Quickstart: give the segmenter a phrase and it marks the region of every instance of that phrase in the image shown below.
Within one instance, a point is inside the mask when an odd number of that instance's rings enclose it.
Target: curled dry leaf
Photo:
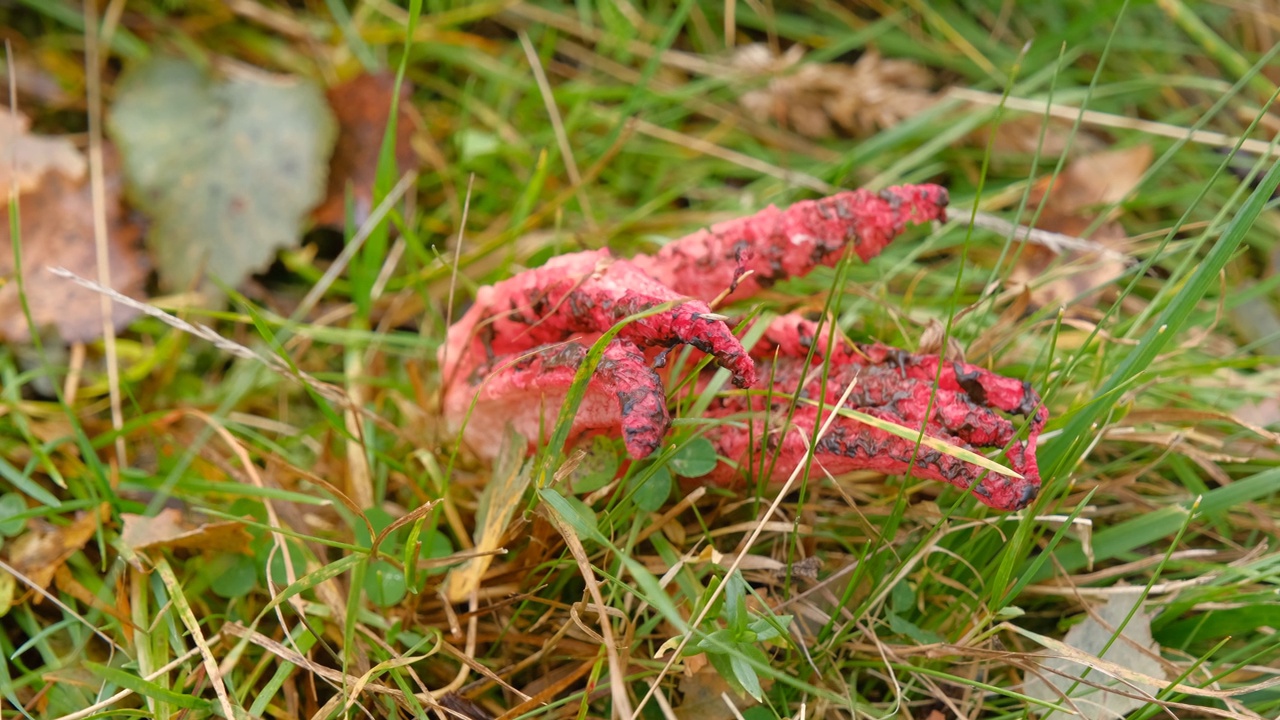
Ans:
[[[1135,189],[1152,161],[1153,151],[1149,145],[1139,145],[1128,149],[1105,151],[1082,157],[1069,163],[1055,183],[1042,182],[1033,201],[1045,203],[1037,225],[1041,229],[1079,237],[1096,221],[1102,207],[1121,201]],[[1018,261],[1006,280],[1011,290],[1028,289],[1033,307],[1056,306],[1071,307],[1074,314],[1088,313],[1087,301],[1098,298],[1102,288],[1122,275],[1127,267],[1122,255],[1071,251],[1062,257],[1046,247],[1023,243]],[[1127,235],[1113,215],[1088,237],[1104,248],[1121,252],[1125,251]]]
[[[326,198],[311,216],[318,225],[343,226],[346,221],[346,201],[349,187],[354,203],[354,221],[357,225],[367,219],[372,209],[373,193],[380,153],[394,95],[394,74],[384,72],[375,74],[362,74],[328,90],[327,99],[338,123],[338,135],[330,165]],[[421,122],[410,102],[411,88],[406,84],[401,87],[397,114],[395,155],[398,172],[403,173],[420,167],[419,157],[411,148],[411,137]]]
[[[123,525],[120,536],[121,544],[135,551],[166,549],[179,549],[234,553],[246,553],[252,538],[241,522],[229,521],[202,523],[194,521],[175,508],[164,508],[155,517],[126,513],[121,514]]]
[[[88,181],[64,175],[59,166],[46,166],[44,175],[19,197],[22,274],[27,303],[37,328],[51,327],[66,342],[86,342],[102,336],[100,298],[96,293],[51,276],[46,268],[60,265],[83,277],[98,277],[95,240],[92,189]],[[109,152],[104,189],[107,225],[107,243],[112,288],[128,296],[143,297],[150,261],[140,245],[141,226],[128,215],[120,203],[120,182]],[[27,342],[31,336],[14,276],[15,272],[8,204],[0,212],[0,341]],[[116,302],[111,309],[114,327],[121,330],[138,312]]]
[[[823,138],[842,133],[864,138],[927,109],[936,100],[931,88],[934,79],[926,68],[910,61],[883,58],[876,50],[867,50],[853,65],[830,63],[800,63],[804,51],[793,45],[782,57],[775,57],[765,44],[743,46],[734,56],[733,64],[750,76],[773,76],[765,87],[744,93],[739,100],[743,108],[757,120],[769,120],[809,137]]]
[[[920,338],[917,350],[920,354],[941,355],[945,360],[963,362],[965,358],[964,347],[954,335],[948,335],[944,324],[936,318],[930,318]],[[945,338],[945,352],[943,352],[944,338]]]

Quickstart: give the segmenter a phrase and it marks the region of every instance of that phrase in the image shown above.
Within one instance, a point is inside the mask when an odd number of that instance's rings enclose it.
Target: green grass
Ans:
[[[537,458],[514,519],[472,602],[442,601],[446,571],[470,558],[482,490],[496,473],[460,452],[438,416],[436,348],[474,289],[582,247],[637,253],[712,222],[815,196],[814,187],[934,181],[948,186],[960,218],[973,206],[1025,224],[1037,217],[1031,186],[1066,166],[1058,154],[992,150],[1026,113],[949,100],[869,137],[815,140],[743,116],[739,82],[689,62],[725,56],[724,3],[413,3],[257,3],[312,35],[307,43],[213,3],[129,2],[108,52],[121,63],[176,49],[221,54],[284,72],[343,78],[371,65],[400,72],[425,123],[416,146],[428,158],[406,204],[398,202],[311,314],[290,315],[329,262],[295,250],[262,292],[206,318],[222,334],[359,397],[359,413],[252,360],[235,359],[154,319],[137,320],[118,340],[128,465],[116,463],[101,345],[89,346],[74,397],[39,390],[45,378],[60,392],[72,364],[56,347],[0,349],[0,493],[0,558],[11,566],[35,538],[81,540],[48,560],[47,598],[0,571],[0,595],[14,593],[0,632],[0,718],[59,717],[98,704],[95,716],[424,716],[450,690],[498,715],[594,719],[627,707],[645,717],[730,716],[718,693],[741,699],[745,718],[824,717],[1026,717],[1037,704],[1021,691],[1044,636],[1060,639],[1092,601],[1123,585],[1141,588],[1169,679],[1179,681],[1131,717],[1275,717],[1280,711],[1279,665],[1280,461],[1273,438],[1240,419],[1276,396],[1276,163],[1130,129],[1066,123],[1052,132],[1114,148],[1150,143],[1157,160],[1121,207],[1135,260],[1105,299],[1007,313],[1017,298],[984,290],[1007,276],[1024,251],[1006,238],[956,222],[913,231],[872,262],[816,271],[736,310],[749,314],[829,306],[847,335],[914,349],[932,319],[999,373],[1029,380],[1045,397],[1052,419],[1038,451],[1045,487],[1034,507],[1011,518],[947,486],[897,477],[801,478],[795,492],[713,490],[684,505],[672,470],[707,461],[697,414],[711,396],[683,389],[671,444],[655,459],[631,465],[612,493],[576,493],[562,480],[564,425]],[[1224,5],[1092,3],[914,3],[886,13],[815,2],[736,4],[736,44],[767,39],[814,48],[807,61],[849,60],[866,47],[929,66],[939,83],[1267,141],[1275,131],[1273,26],[1280,16]],[[132,553],[120,540],[126,517],[168,507],[197,524],[243,519],[247,553],[166,549]],[[79,4],[60,1],[0,10],[0,25],[14,27],[71,88],[82,42]],[[525,33],[553,88],[558,119],[551,118],[518,33]],[[602,442],[584,461],[607,469],[574,482],[604,484],[620,446]],[[405,251],[375,298],[387,254],[398,241]],[[28,108],[50,133],[67,117]],[[379,198],[400,179],[384,161]],[[553,123],[560,122],[574,157],[564,157]],[[464,230],[452,306],[455,242]],[[672,357],[692,371],[702,359]]]

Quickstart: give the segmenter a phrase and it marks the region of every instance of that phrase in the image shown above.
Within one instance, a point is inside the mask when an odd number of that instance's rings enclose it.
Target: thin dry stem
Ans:
[[[828,195],[833,194],[839,190],[828,183],[810,175],[797,171],[787,170],[745,154],[725,148],[711,142],[650,123],[640,119],[633,119],[634,127],[641,133],[709,156],[718,158],[794,185],[807,188]]]
[[[219,349],[240,358],[258,361],[283,376],[295,379],[329,401],[345,406],[351,405],[350,400],[341,389],[318,380],[304,371],[296,370],[277,358],[260,354],[249,348],[223,337],[207,326],[183,320],[149,304],[140,302],[98,283],[81,277],[62,267],[48,267],[49,272],[61,278],[69,280],[81,286],[107,296],[115,302],[128,306],[177,329],[209,342]]]
[[[219,666],[201,626],[185,596],[181,585],[167,560],[162,557],[155,563],[155,569],[168,590],[171,603],[200,653],[208,680],[213,687],[224,715],[228,719],[244,717],[243,709],[232,700],[226,688]]]
[[[1014,110],[1050,116],[1073,121],[1078,118],[1084,123],[1096,126],[1134,130],[1152,135],[1188,141],[1216,148],[1231,149],[1238,145],[1241,150],[1265,157],[1280,157],[1280,148],[1266,141],[1239,137],[1211,131],[1195,130],[1169,124],[1121,116],[1036,100],[1006,96],[953,86],[948,92],[949,96],[975,104],[989,107],[1000,106]]]
[[[548,515],[565,542],[578,567],[587,589],[593,600],[600,618],[601,633],[609,667],[610,686],[613,702],[612,712],[614,717],[635,718],[638,714],[638,710],[633,710],[627,690],[626,681],[626,668],[619,656],[617,645],[614,640],[611,620],[598,583],[584,547],[576,535],[560,516],[551,511]],[[653,693],[657,682],[661,681],[661,674],[640,705],[641,709]]]
[[[99,47],[97,3],[93,0],[84,0],[85,25],[84,29],[86,86],[89,139],[89,163],[97,278],[105,286],[112,287],[108,239],[102,123],[101,63]],[[114,446],[118,467],[128,466],[126,447],[123,432],[123,417],[113,307],[110,297],[99,295],[112,427],[116,434]]]
[[[112,706],[133,694],[132,690],[124,689],[109,697],[85,708],[59,717],[54,720],[79,720],[95,715],[99,712]],[[143,676],[142,679],[148,681],[154,681],[169,672],[183,665],[200,653],[199,648],[192,648],[167,664]],[[216,633],[208,639],[215,643],[220,637],[220,633]]]
[[[187,410],[188,414],[205,423],[225,443],[232,453],[236,455],[253,485],[264,492],[262,501],[270,526],[274,528],[284,528],[272,498],[266,492],[267,488],[249,454],[231,433],[211,416],[199,410]],[[281,533],[270,533],[272,544],[272,553],[279,553],[286,575],[287,580],[290,584],[297,579],[297,573]],[[295,636],[289,630],[289,626],[278,603],[273,608],[280,627],[286,631],[285,635],[296,648]],[[341,592],[326,592],[326,586],[337,581],[329,580],[317,587],[317,594],[327,601],[331,595],[336,595],[339,603],[336,607],[342,608]],[[300,595],[294,595],[289,598],[289,603],[300,617],[305,617],[305,607]],[[273,596],[277,594],[272,585],[273,581],[269,572],[266,579]]]
[[[1130,265],[1134,263],[1134,259],[1099,242],[1044,230],[1022,226],[981,211],[972,213],[972,217],[964,210],[948,210],[947,219],[964,224],[971,224],[975,227],[988,230],[996,234],[1010,237],[1015,240],[1028,242],[1045,247],[1059,254],[1069,251],[1093,253],[1108,259],[1115,259]]]
[[[348,348],[345,353],[344,372],[348,396],[352,404],[343,413],[344,426],[348,434],[348,438],[345,443],[347,456],[348,482],[352,497],[362,512],[374,506],[374,493],[371,468],[368,458],[363,425],[361,421],[361,415],[354,409],[362,407],[365,403],[365,385],[362,381],[365,371],[365,363],[362,354],[354,348]]]
[[[4,561],[0,559],[0,569],[26,585],[33,591],[56,606],[67,615],[74,618],[114,649],[127,657],[128,653],[111,638],[53,594]]]

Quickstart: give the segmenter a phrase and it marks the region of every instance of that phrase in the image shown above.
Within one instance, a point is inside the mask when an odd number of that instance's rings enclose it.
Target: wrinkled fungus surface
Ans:
[[[696,481],[729,487],[760,478],[781,483],[807,458],[810,439],[851,384],[844,406],[977,453],[991,454],[1023,478],[1007,477],[848,417],[839,416],[812,450],[814,466],[834,474],[862,469],[939,480],[970,491],[989,506],[1006,510],[1025,508],[1036,496],[1040,481],[1033,448],[1048,415],[1036,393],[1025,383],[973,366],[876,344],[828,343],[829,328],[794,314],[772,320],[761,341],[748,351],[732,332],[733,322],[711,311],[708,302],[727,293],[727,301],[740,301],[781,280],[837,263],[848,247],[867,262],[911,224],[944,219],[948,193],[936,185],[905,185],[875,193],[860,189],[712,226],[669,244],[654,255],[622,260],[603,250],[566,255],[479,291],[471,309],[451,327],[440,357],[445,384],[444,412],[449,425],[480,458],[493,459],[508,422],[527,438],[545,437],[553,427],[568,390],[592,343],[620,320],[670,302],[670,307],[626,325],[606,348],[574,420],[571,437],[578,440],[604,432],[622,437],[631,458],[646,458],[661,446],[670,424],[663,369],[668,350],[686,344],[710,356],[746,392],[722,393],[706,413],[725,420],[706,432],[722,458],[717,468]]]

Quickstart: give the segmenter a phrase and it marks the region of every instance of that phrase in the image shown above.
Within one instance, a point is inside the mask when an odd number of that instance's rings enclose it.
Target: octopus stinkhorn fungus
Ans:
[[[545,435],[553,426],[573,379],[591,344],[621,319],[667,304],[662,310],[626,325],[606,347],[575,417],[570,437],[580,439],[601,433],[620,435],[631,458],[645,458],[659,448],[671,422],[661,369],[671,348],[684,343],[712,357],[737,387],[756,391],[723,393],[706,412],[708,416],[748,420],[717,423],[706,431],[722,459],[718,467],[698,481],[726,486],[761,477],[780,482],[809,457],[808,441],[847,387],[854,387],[844,406],[943,441],[974,452],[996,451],[1019,478],[1002,475],[849,417],[839,416],[812,449],[813,462],[833,474],[862,469],[940,480],[971,491],[985,504],[1005,511],[1023,508],[1035,498],[1040,484],[1034,446],[1048,414],[1028,383],[1000,376],[978,367],[874,344],[828,343],[816,323],[793,314],[771,321],[761,341],[745,349],[724,316],[713,313],[707,303],[720,296],[739,301],[784,278],[803,275],[819,265],[833,266],[850,245],[863,261],[873,258],[909,224],[944,219],[948,194],[936,185],[904,185],[876,193],[858,189],[716,225],[664,246],[658,254],[621,260],[606,250],[568,254],[479,291],[472,307],[451,328],[439,355],[445,384],[443,407],[448,424],[481,459],[492,459],[508,422],[528,439]],[[787,414],[792,418],[784,433],[777,432]],[[791,408],[796,397],[808,399]]]

